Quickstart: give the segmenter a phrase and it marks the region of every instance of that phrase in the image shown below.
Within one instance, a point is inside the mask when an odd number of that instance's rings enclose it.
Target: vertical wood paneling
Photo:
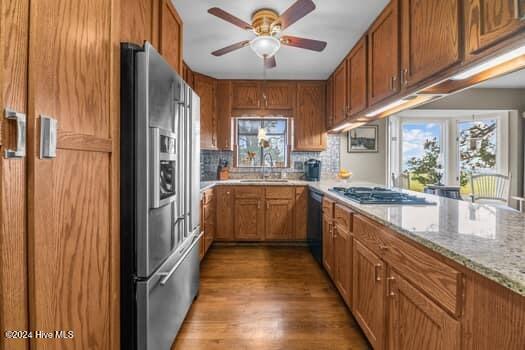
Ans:
[[[69,340],[53,340],[31,339],[32,349],[109,349],[118,347],[118,197],[115,192],[118,187],[118,154],[111,154],[118,150],[118,119],[118,45],[120,33],[119,0],[44,0],[32,2],[30,12],[28,160],[28,180],[29,282],[30,328],[44,330],[64,329],[74,331],[75,337]],[[38,118],[40,114],[50,115],[59,121],[59,135],[68,135],[69,143],[77,145],[74,149],[60,149],[60,143],[56,159],[42,160],[38,159]],[[105,151],[94,146],[102,141],[112,147]]]
[[[28,340],[11,340],[4,337],[5,330],[28,330],[27,278],[26,192],[25,194],[26,178],[25,174],[26,164],[25,159],[5,159],[3,156],[5,149],[14,147],[15,126],[4,119],[4,108],[9,107],[21,112],[27,113],[27,68],[29,5],[29,0],[0,0],[0,108],[1,112],[0,123],[0,272],[0,349],[23,350],[28,348]]]

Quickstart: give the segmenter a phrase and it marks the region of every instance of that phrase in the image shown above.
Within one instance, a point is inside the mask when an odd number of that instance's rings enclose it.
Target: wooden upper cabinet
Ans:
[[[193,72],[189,66],[184,62],[183,63],[183,72],[182,76],[185,82],[193,89],[194,87],[194,76]]]
[[[294,151],[321,151],[326,149],[326,145],[325,108],[325,82],[297,82],[297,105],[294,123],[294,132],[295,138]]]
[[[266,109],[290,110],[294,108],[294,103],[295,83],[291,82],[263,82],[262,87],[263,103],[262,107]],[[264,96],[266,97],[264,100]]]
[[[460,33],[462,29],[460,16],[462,0],[402,0],[402,68],[401,79],[404,87],[410,87],[461,61],[462,55],[460,51],[461,46]]]
[[[397,350],[442,349],[452,350],[461,348],[460,333],[460,323],[446,313],[406,280],[394,271],[390,271],[387,281],[387,290],[386,294],[389,299],[388,306],[388,349]]]
[[[194,76],[195,92],[200,96],[201,126],[201,149],[217,149],[217,128],[215,110],[215,97],[216,83],[214,79],[200,74],[195,74]]]
[[[464,14],[465,52],[467,60],[474,57],[485,49],[494,45],[525,28],[525,0],[471,0],[469,1],[464,1]]]
[[[120,38],[122,42],[130,42],[138,45],[142,45],[144,41],[152,42],[152,30],[153,28],[152,23],[154,7],[154,1],[134,0],[127,0],[125,5],[120,11],[120,23],[121,29]]]
[[[216,84],[216,101],[217,109],[216,107],[217,129],[217,147],[221,150],[226,150],[233,151],[233,144],[232,121],[231,108],[232,86],[231,81],[225,80],[218,80]]]
[[[343,62],[336,70],[334,74],[333,91],[334,94],[333,99],[334,99],[333,106],[334,111],[333,112],[334,118],[333,122],[334,126],[345,120],[347,115],[347,103],[346,99],[347,95],[346,91],[347,85],[346,81],[347,77],[346,68],[346,62]]]
[[[366,37],[363,37],[352,50],[346,60],[347,80],[346,97],[348,108],[348,112],[350,115],[354,115],[364,110],[367,106],[367,41]]]
[[[392,0],[383,11],[370,28],[368,34],[368,94],[369,104],[372,105],[385,99],[397,93],[400,89],[399,80],[400,65],[399,50],[399,5],[398,0]]]
[[[353,312],[355,317],[374,349],[384,349],[385,324],[385,266],[381,259],[358,241],[354,239],[353,250]]]
[[[183,57],[182,53],[183,47],[183,24],[181,19],[171,1],[172,0],[161,0],[160,7],[160,19],[159,48],[160,52],[168,62],[181,76],[183,72],[182,61]]]
[[[261,87],[259,82],[255,81],[234,81],[232,88],[232,109],[258,109],[262,108],[261,99]]]
[[[333,128],[334,124],[334,79],[333,75],[327,80],[326,93],[326,126],[327,130],[331,130]]]

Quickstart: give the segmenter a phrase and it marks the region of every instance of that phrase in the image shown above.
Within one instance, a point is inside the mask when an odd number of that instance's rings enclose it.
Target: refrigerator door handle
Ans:
[[[157,275],[162,276],[164,277],[160,280],[160,285],[163,286],[165,285],[173,274],[182,263],[186,257],[200,240],[204,234],[204,232],[201,232],[198,237],[194,238],[194,240],[190,246],[186,251],[184,254],[175,265],[169,272],[162,272]]]

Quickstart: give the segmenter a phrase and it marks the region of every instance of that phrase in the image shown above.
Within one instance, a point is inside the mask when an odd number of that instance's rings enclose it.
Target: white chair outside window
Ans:
[[[401,173],[397,177],[395,173],[392,173],[392,183],[393,187],[401,188],[406,189],[410,189],[410,175],[407,173]]]
[[[471,174],[470,179],[471,193],[470,195],[472,202],[477,202],[479,203],[510,206],[510,199],[518,201],[518,205],[519,211],[523,212],[524,208],[523,203],[525,199],[520,197],[510,196],[511,174],[507,175],[489,173],[485,174],[479,173],[481,174]]]

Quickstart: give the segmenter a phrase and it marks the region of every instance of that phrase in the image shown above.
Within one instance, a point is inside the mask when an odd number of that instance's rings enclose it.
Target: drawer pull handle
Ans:
[[[379,274],[379,269],[383,266],[380,264],[376,264],[374,267],[374,277],[375,281],[381,281],[381,278]]]
[[[391,291],[391,282],[392,282],[396,279],[392,276],[389,277],[388,276],[386,280],[387,284],[387,297],[391,297],[395,296],[395,293]]]

